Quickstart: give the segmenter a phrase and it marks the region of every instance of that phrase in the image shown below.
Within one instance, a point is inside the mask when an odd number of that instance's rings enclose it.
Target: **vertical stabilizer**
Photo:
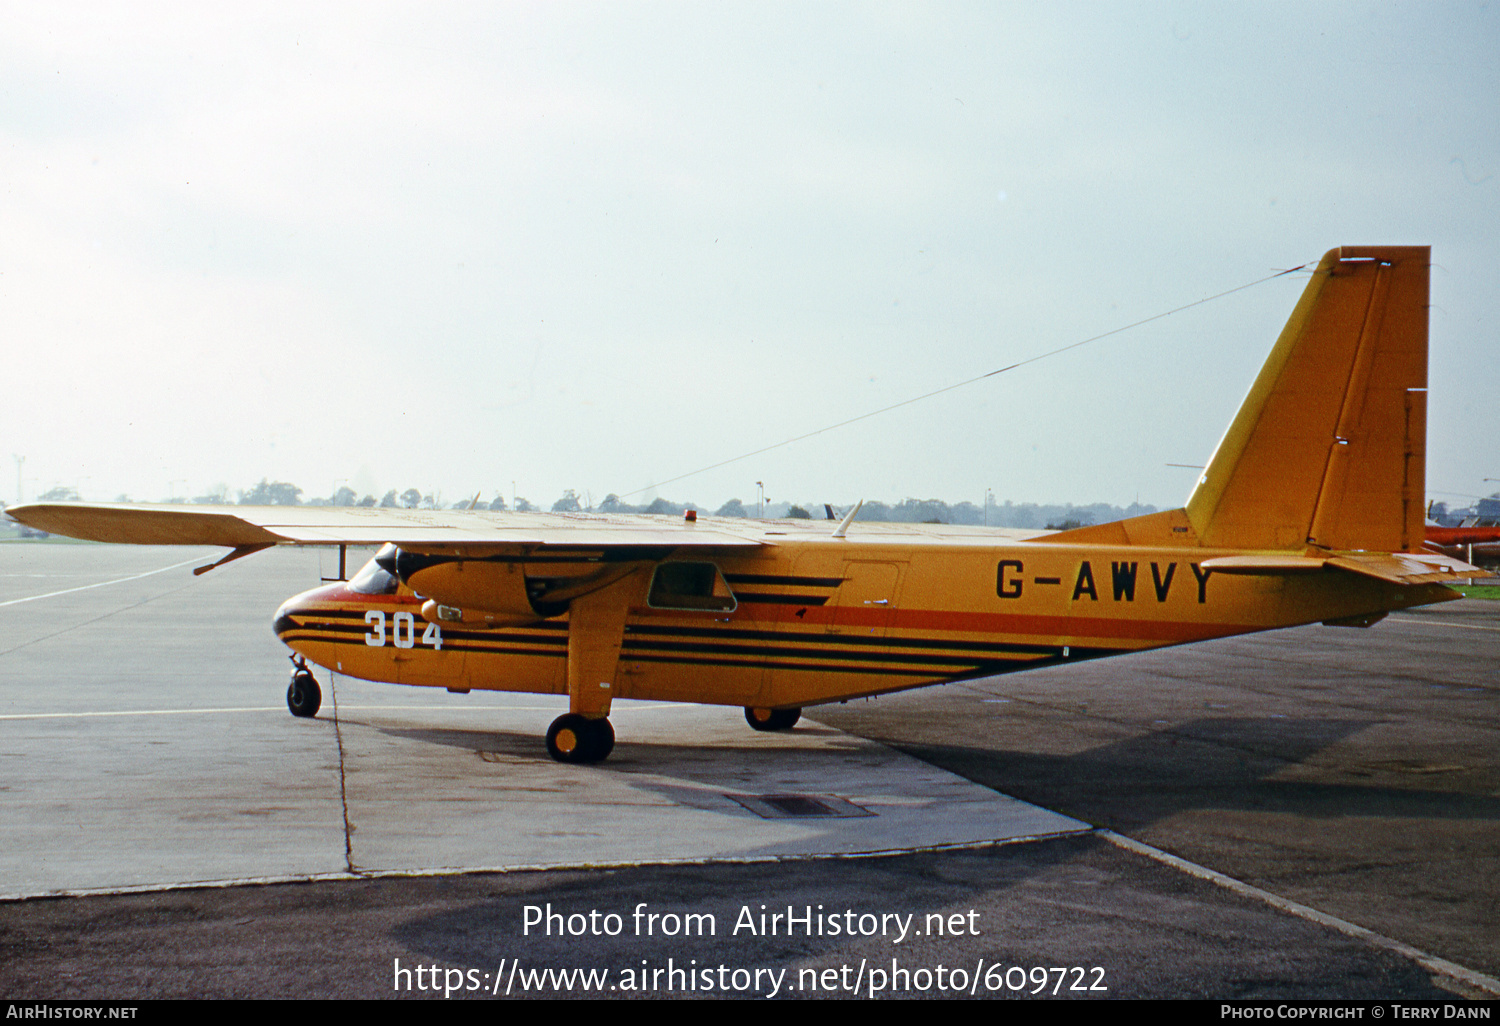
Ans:
[[[1187,505],[1186,511],[1201,544],[1237,548],[1300,549],[1310,545],[1333,550],[1416,551],[1422,544],[1425,469],[1428,293],[1430,251],[1429,247],[1344,247],[1325,254],[1245,401],[1219,445]]]

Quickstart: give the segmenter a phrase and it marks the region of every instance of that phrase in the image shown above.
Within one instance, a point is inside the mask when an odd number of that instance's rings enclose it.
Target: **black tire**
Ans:
[[[294,716],[305,718],[315,717],[321,706],[321,690],[316,680],[311,673],[304,673],[294,675],[287,691],[287,700],[288,708]]]
[[[782,709],[773,709],[753,707],[745,707],[745,716],[747,723],[753,728],[759,731],[782,731],[792,729],[800,719],[802,710],[798,708]]]
[[[562,716],[553,722],[548,731],[546,741],[548,752],[555,761],[574,764],[590,764],[602,761],[610,754],[614,746],[615,736],[612,726],[607,718],[591,719],[582,715],[569,713]]]
[[[593,729],[592,748],[593,758],[589,761],[596,762],[603,762],[611,753],[615,743],[615,734],[608,717],[588,721]]]

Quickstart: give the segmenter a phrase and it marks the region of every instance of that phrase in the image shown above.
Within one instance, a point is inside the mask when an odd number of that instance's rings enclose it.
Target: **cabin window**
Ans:
[[[654,608],[717,611],[733,611],[738,603],[715,564],[704,562],[668,562],[657,566],[648,596],[648,605]]]

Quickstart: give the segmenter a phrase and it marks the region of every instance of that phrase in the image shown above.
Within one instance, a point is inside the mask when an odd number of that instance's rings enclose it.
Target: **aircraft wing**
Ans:
[[[18,522],[45,532],[101,542],[160,545],[213,545],[252,550],[279,544],[308,545],[378,545],[390,542],[414,552],[490,555],[539,546],[575,548],[754,548],[768,544],[762,532],[730,520],[715,520],[712,526],[666,516],[613,516],[605,514],[557,514],[319,506],[231,506],[41,503],[12,507],[6,512]]]

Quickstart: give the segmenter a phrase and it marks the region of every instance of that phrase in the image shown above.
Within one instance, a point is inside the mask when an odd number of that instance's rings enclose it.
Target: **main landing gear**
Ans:
[[[546,742],[549,754],[557,761],[568,763],[589,764],[603,761],[613,749],[615,738],[612,726],[607,717],[591,718],[579,714],[569,713],[562,716],[553,722],[547,733]]]
[[[316,716],[321,704],[321,691],[316,679],[304,660],[299,657],[292,657],[293,667],[292,678],[287,691],[287,702],[289,709],[294,716],[308,718]]]
[[[745,716],[747,723],[753,728],[759,731],[782,731],[791,729],[799,720],[802,712],[801,708],[777,709],[745,707]]]

